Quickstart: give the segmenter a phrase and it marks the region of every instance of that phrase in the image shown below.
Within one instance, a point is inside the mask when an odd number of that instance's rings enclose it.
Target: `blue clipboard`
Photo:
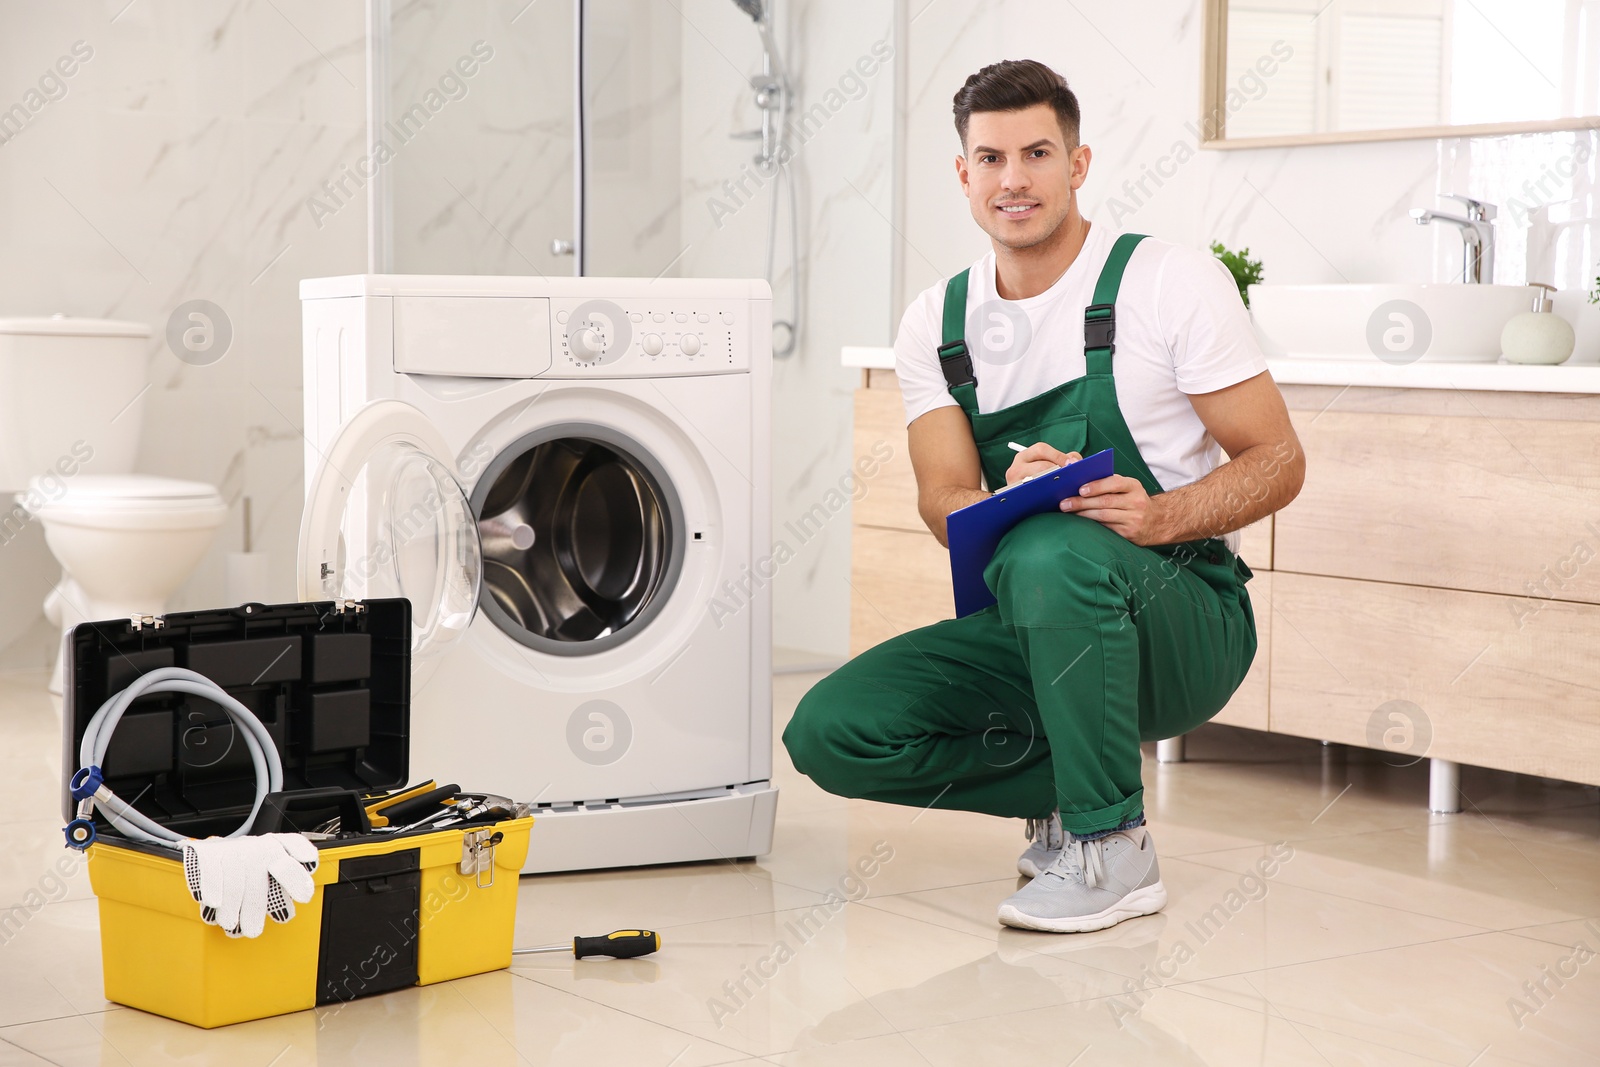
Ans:
[[[1106,449],[1051,471],[1005,488],[987,498],[948,514],[946,530],[951,562],[956,615],[962,618],[997,602],[984,580],[983,573],[1003,535],[1021,520],[1034,515],[1059,510],[1060,502],[1078,494],[1083,485],[1114,474],[1114,450]]]

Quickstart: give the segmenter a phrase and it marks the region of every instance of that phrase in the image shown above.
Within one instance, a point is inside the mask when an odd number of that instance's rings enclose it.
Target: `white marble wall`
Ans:
[[[847,654],[849,597],[849,506],[838,489],[852,464],[851,399],[857,376],[839,367],[838,350],[844,344],[887,344],[892,337],[890,272],[892,199],[891,164],[894,67],[879,57],[892,50],[893,0],[873,0],[847,5],[827,0],[776,0],[780,43],[790,55],[798,112],[822,106],[802,128],[795,114],[790,171],[796,176],[802,303],[799,344],[793,357],[777,361],[774,378],[774,536],[796,554],[774,577],[774,644],[831,659]],[[691,276],[760,276],[764,270],[772,181],[761,181],[751,161],[758,143],[728,136],[760,124],[747,79],[760,70],[760,40],[751,22],[728,0],[700,0],[683,6],[683,186],[682,257],[673,272]],[[774,318],[792,318],[788,192],[782,189],[774,288]],[[800,527],[798,518],[821,503],[830,515],[825,523]],[[724,188],[743,179],[744,191]]]
[[[61,0],[47,4],[15,0],[0,5],[0,101],[8,108],[80,39],[94,51],[66,83],[66,94],[42,107],[0,152],[0,315],[68,314],[142,321],[155,330],[147,355],[153,387],[146,395],[140,470],[216,483],[234,507],[213,551],[178,597],[175,607],[207,606],[221,599],[223,553],[242,545],[240,497],[251,495],[255,544],[270,554],[271,597],[293,596],[292,563],[301,505],[299,278],[363,270],[365,219],[358,207],[315,221],[305,204],[322,180],[359,153],[364,110],[363,18],[360,4],[252,0],[223,4],[192,0]],[[0,548],[0,614],[9,620],[0,666],[38,666],[54,651],[36,609],[58,574],[36,530]],[[232,347],[209,367],[180,362],[161,338],[173,307],[197,297],[220,304],[233,324]]]

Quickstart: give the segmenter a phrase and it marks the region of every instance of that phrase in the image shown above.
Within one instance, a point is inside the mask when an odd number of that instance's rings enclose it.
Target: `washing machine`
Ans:
[[[410,749],[412,774],[533,803],[537,819],[525,871],[546,872],[759,856],[770,848],[778,791],[771,785],[770,290],[764,281],[363,275],[302,281],[307,498],[299,543],[299,593],[305,600],[405,596],[413,605]]]

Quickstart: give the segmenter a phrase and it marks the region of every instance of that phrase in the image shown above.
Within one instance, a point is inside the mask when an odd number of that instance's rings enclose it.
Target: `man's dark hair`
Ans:
[[[977,112],[1018,111],[1040,104],[1048,104],[1055,112],[1068,149],[1076,147],[1079,141],[1080,113],[1077,99],[1064,78],[1046,65],[1032,60],[1006,60],[986,66],[969,77],[954,97],[953,109],[956,127],[965,152],[970,115]]]

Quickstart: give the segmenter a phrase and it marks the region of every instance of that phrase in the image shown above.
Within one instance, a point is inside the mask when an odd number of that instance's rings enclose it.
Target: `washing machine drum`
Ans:
[[[636,445],[619,435],[591,429],[585,435],[530,435],[502,452],[480,480],[473,500],[483,552],[484,568],[480,607],[502,630],[525,645],[558,655],[582,655],[615,645],[637,634],[663,605],[680,570],[683,549],[682,518],[675,494],[661,469]]]

